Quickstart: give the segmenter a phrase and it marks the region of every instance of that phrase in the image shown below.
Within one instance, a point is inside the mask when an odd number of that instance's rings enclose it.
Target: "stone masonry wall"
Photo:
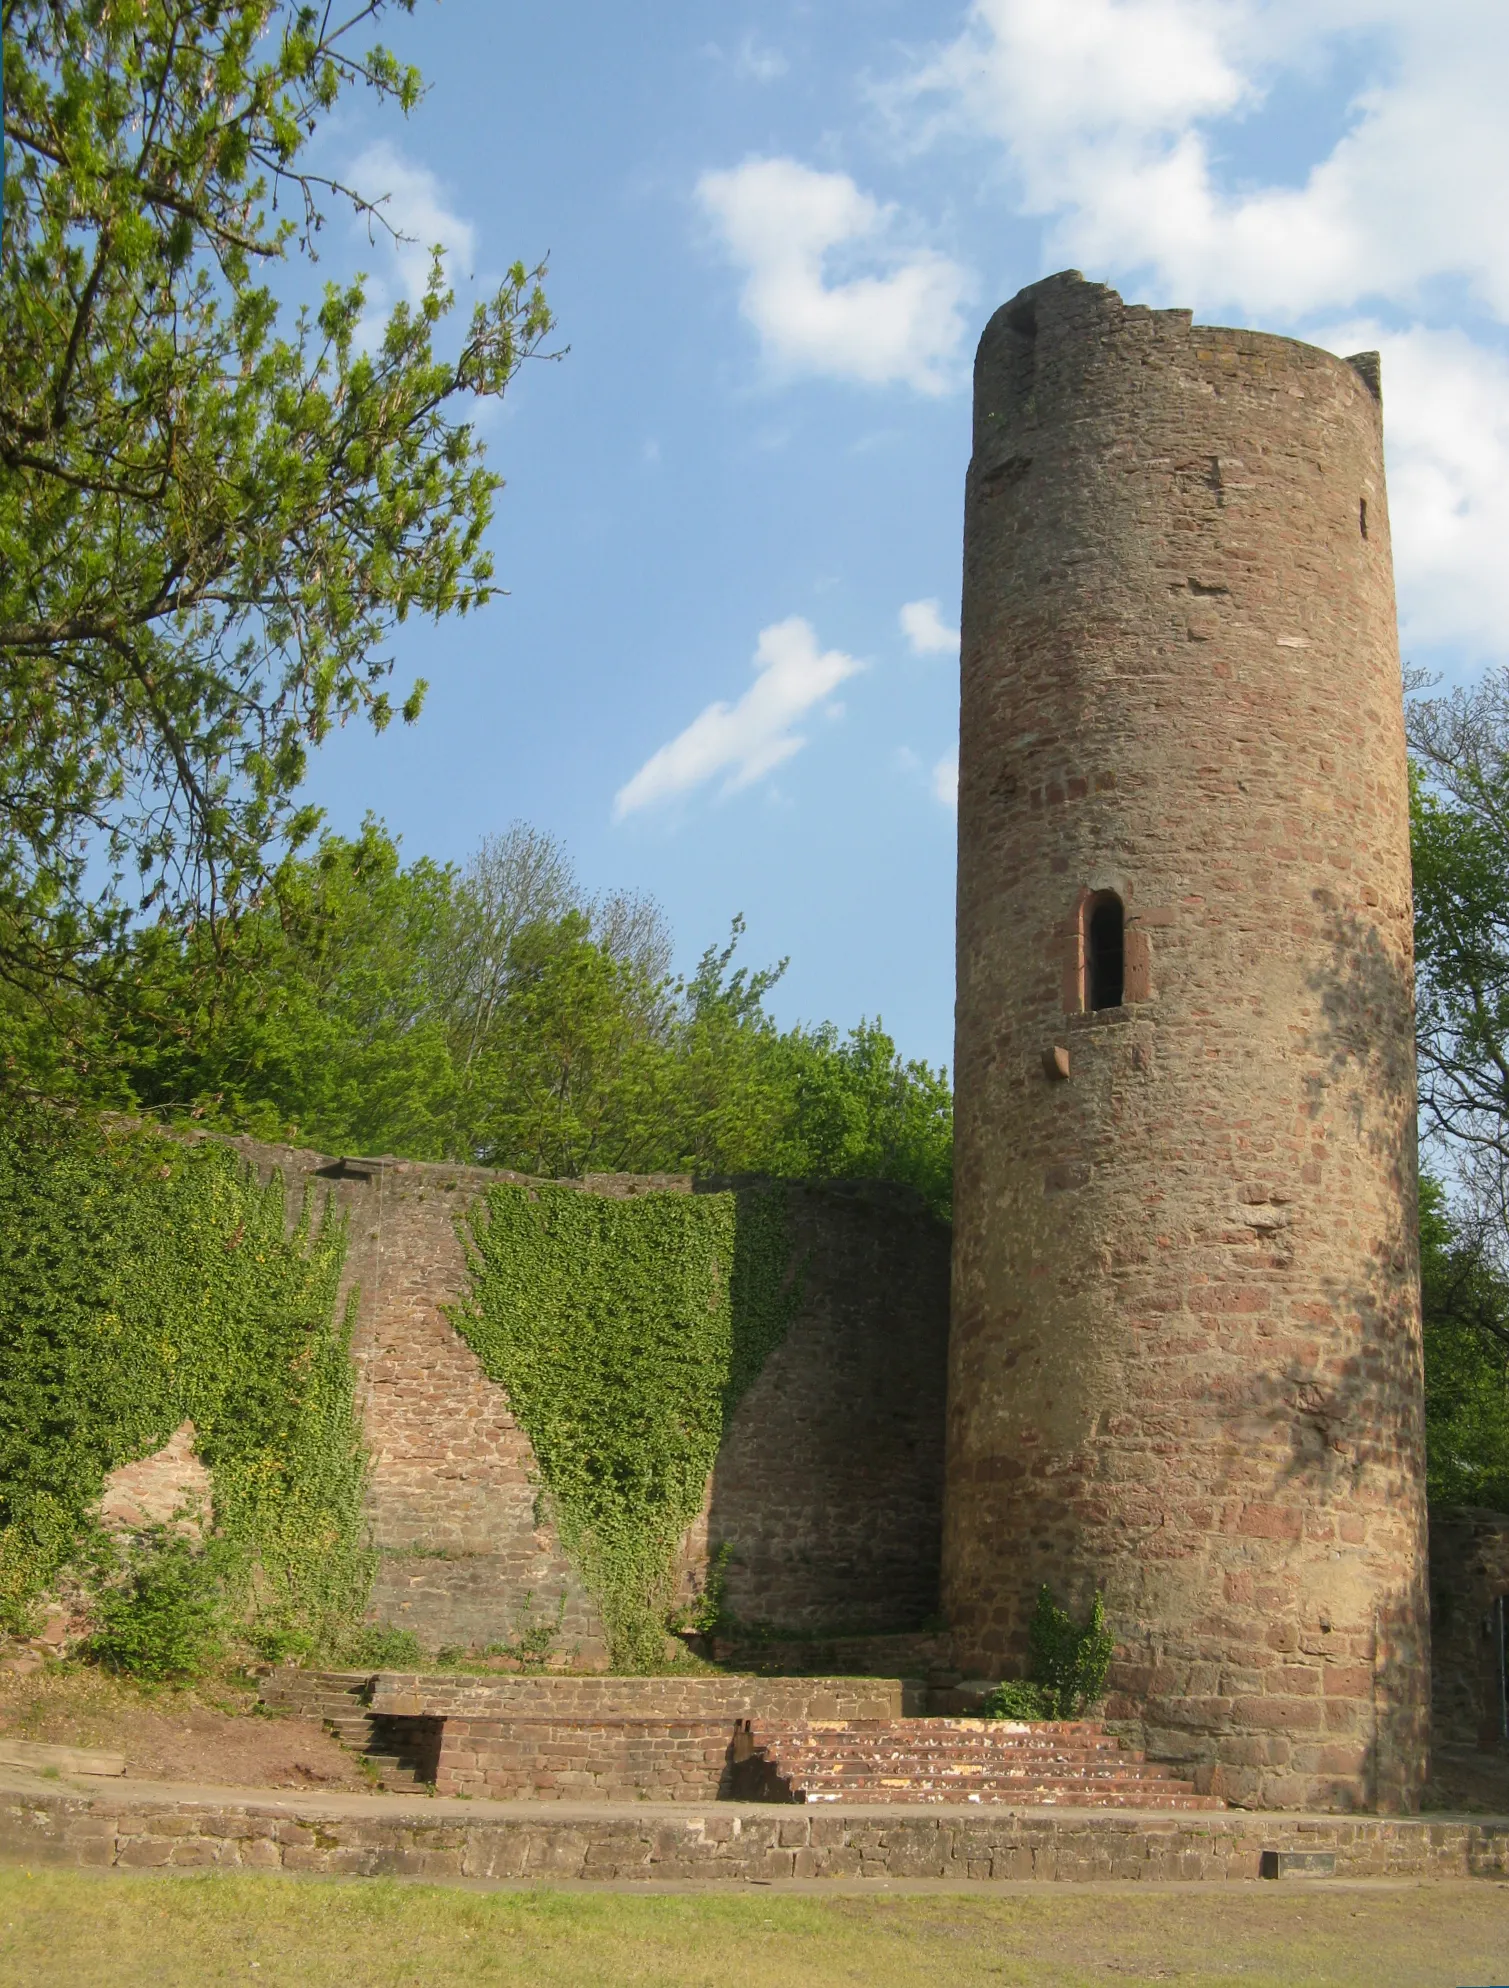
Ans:
[[[306,1186],[330,1196],[349,1224],[345,1283],[360,1293],[352,1343],[365,1436],[371,1459],[368,1513],[379,1562],[370,1611],[373,1620],[412,1630],[426,1649],[508,1642],[533,1618],[560,1622],[559,1648],[588,1667],[607,1661],[596,1609],[563,1552],[541,1504],[532,1451],[507,1402],[443,1312],[466,1288],[465,1259],[456,1219],[498,1175],[482,1169],[401,1161],[342,1159],[241,1139],[232,1142],[265,1176],[281,1172],[294,1208]]]
[[[924,1693],[919,1681],[875,1677],[768,1677],[713,1675],[619,1678],[577,1677],[503,1677],[456,1673],[433,1675],[383,1671],[373,1679],[369,1703],[374,1714],[505,1723],[526,1720],[561,1723],[625,1718],[664,1723],[711,1722],[727,1726],[738,1719],[770,1721],[892,1721],[924,1710]]]
[[[965,528],[959,831],[955,1252],[943,1593],[966,1670],[1016,1665],[1040,1583],[1081,1612],[1100,1587],[1118,1640],[1111,1711],[1136,1722],[1153,1757],[1219,1768],[1227,1797],[1259,1806],[1410,1807],[1424,1782],[1428,1696],[1422,1388],[1415,1222],[1411,902],[1405,753],[1376,356],[1351,362],[1283,338],[1192,325],[1189,313],[1138,308],[1072,272],[1036,284],[994,315],[980,343]],[[1086,924],[1098,893],[1116,893],[1126,916],[1123,1000],[1095,1012],[1084,983]]]
[[[543,1801],[713,1801],[728,1793],[737,1737],[729,1721],[573,1720],[558,1724],[539,1720],[475,1721],[462,1718],[444,1722],[434,1785],[437,1795],[485,1796],[493,1799]]]
[[[151,1526],[174,1524],[184,1531],[198,1533],[212,1506],[212,1477],[195,1452],[195,1429],[192,1421],[185,1421],[159,1450],[146,1457],[121,1466],[107,1475],[98,1510],[100,1522],[109,1531],[132,1532]]]
[[[638,1807],[563,1811],[552,1806],[354,1796],[250,1797],[230,1791],[189,1796],[149,1786],[80,1794],[37,1782],[0,1789],[0,1858],[108,1870],[231,1869],[494,1882],[766,1882],[785,1879],[937,1879],[953,1881],[1254,1881],[1266,1851],[1331,1856],[1337,1877],[1405,1879],[1509,1878],[1509,1825],[1490,1819],[1400,1819],[1228,1814],[1181,1816],[952,1806],[928,1812],[838,1807],[758,1808],[729,1803],[656,1811]]]
[[[735,1413],[710,1483],[706,1508],[682,1559],[688,1593],[705,1580],[708,1540],[733,1546],[729,1598],[742,1615],[783,1626],[915,1627],[937,1609],[948,1288],[948,1231],[903,1190],[842,1186],[793,1190],[793,1254],[804,1265],[801,1302],[786,1338]],[[295,1208],[306,1186],[331,1197],[350,1225],[345,1287],[360,1291],[353,1346],[372,1467],[368,1511],[380,1559],[371,1617],[414,1631],[425,1649],[509,1642],[532,1622],[560,1620],[559,1659],[589,1670],[607,1662],[595,1606],[564,1554],[545,1507],[530,1446],[500,1390],[444,1315],[467,1283],[458,1219],[492,1182],[523,1177],[475,1168],[384,1159],[339,1159],[240,1138],[232,1142],[266,1177],[281,1172]],[[587,1176],[580,1190],[618,1196],[694,1189],[685,1176]]]
[[[796,1630],[868,1632],[918,1628],[938,1616],[950,1233],[907,1190],[834,1185],[791,1190],[793,1254],[803,1270],[797,1318],[730,1420],[712,1475],[703,1516],[688,1542],[687,1573],[696,1577],[710,1545],[731,1548],[725,1577],[728,1606],[738,1619]]]
[[[1438,1743],[1490,1748],[1503,1745],[1506,1738],[1500,1603],[1509,1604],[1509,1514],[1476,1509],[1433,1512],[1430,1521],[1430,1579],[1432,1622],[1433,1739]]]
[[[891,1721],[924,1708],[921,1684],[897,1679],[682,1677],[613,1680],[580,1678],[477,1679],[382,1674],[370,1695],[373,1712],[441,1719],[436,1793],[547,1801],[698,1801],[730,1798],[737,1763],[749,1756],[748,1721]]]

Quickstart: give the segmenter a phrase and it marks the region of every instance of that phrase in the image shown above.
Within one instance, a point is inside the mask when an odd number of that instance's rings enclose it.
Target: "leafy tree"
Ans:
[[[1450,1197],[1437,1179],[1422,1179],[1420,1239],[1424,1320],[1429,1491],[1434,1502],[1509,1507],[1509,1040],[1509,671],[1498,670],[1471,689],[1412,702],[1408,721],[1414,768],[1411,797],[1417,972],[1417,1036],[1425,1149],[1450,1182]]]
[[[651,995],[632,965],[616,959],[592,937],[588,917],[573,910],[557,922],[539,921],[520,932],[513,948],[508,998],[501,1004],[481,1056],[470,1107],[475,1154],[487,1163],[548,1176],[579,1176],[590,1171],[654,1170],[657,1147],[671,1129],[660,1122],[664,1049],[643,1023]]]
[[[843,1040],[831,1023],[793,1038],[790,1046],[795,1068],[793,1131],[780,1171],[816,1177],[880,1178],[901,1181],[918,1189],[931,1204],[946,1211],[952,1204],[952,1096],[944,1073],[916,1060],[904,1060],[880,1023],[863,1020]]]
[[[654,901],[628,894],[587,897],[557,844],[518,824],[463,867],[402,861],[395,841],[372,819],[355,840],[326,834],[311,853],[284,861],[277,891],[242,911],[229,973],[208,930],[161,921],[121,940],[118,968],[97,987],[70,995],[67,1031],[38,1026],[31,1004],[0,986],[0,1047],[19,1089],[335,1151],[474,1161],[550,1177],[609,1171],[893,1179],[913,1185],[942,1213],[951,1201],[951,1101],[944,1074],[901,1058],[879,1023],[779,1030],[764,1004],[785,966],[755,970],[735,963],[743,920],[685,982],[666,974],[671,937]]]
[[[234,973],[222,974],[208,934],[158,927],[135,940],[130,968],[113,983],[111,1056],[132,1102],[152,1112],[345,1152],[398,1152],[423,1159],[444,1157],[458,1094],[448,1026],[450,989],[443,977],[454,957],[456,872],[423,859],[403,868],[397,846],[371,821],[355,841],[327,835],[311,857],[285,864],[278,893],[242,919]]]
[[[286,320],[269,278],[292,254],[308,257],[331,196],[382,224],[380,204],[309,171],[305,148],[354,82],[407,111],[420,94],[418,73],[356,38],[398,0],[355,0],[344,21],[300,0],[7,0],[3,9],[6,173],[0,292],[0,979],[52,1001],[143,908],[164,911],[222,949],[239,910],[318,819],[297,797],[309,748],[356,714],[380,729],[390,721],[388,638],[407,614],[465,612],[491,596],[491,565],[483,542],[497,481],[461,411],[477,397],[500,396],[551,324],[537,276],[517,264],[442,357],[436,341],[453,306],[437,253],[423,300],[397,306],[371,350],[359,335],[366,305],[362,282],[327,287],[320,305]],[[416,717],[424,686],[416,683],[401,712]]]
[[[1421,1180],[1421,1260],[1425,1366],[1428,1494],[1433,1505],[1479,1505],[1509,1511],[1509,1278],[1495,1262],[1481,1230],[1453,1214],[1440,1184],[1427,1176]]]
[[[1418,985],[1417,1030],[1422,1110],[1427,1132],[1441,1142],[1455,1169],[1497,1220],[1501,1241],[1509,1241],[1509,671],[1499,670],[1473,689],[1412,704],[1409,732],[1417,770],[1412,792],[1412,844]]]

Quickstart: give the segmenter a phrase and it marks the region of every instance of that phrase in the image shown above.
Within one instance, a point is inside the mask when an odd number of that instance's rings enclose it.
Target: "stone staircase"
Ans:
[[[576,1769],[597,1765],[583,1799],[612,1785],[618,1799],[677,1800],[705,1797],[683,1786],[684,1772],[655,1778],[657,1754],[707,1727],[708,1797],[787,1804],[978,1804],[1166,1811],[1221,1810],[1226,1804],[1169,1768],[1148,1761],[1095,1721],[1017,1722],[964,1717],[900,1716],[904,1687],[868,1693],[895,1706],[885,1717],[769,1716],[805,1712],[812,1693],[800,1680],[552,1679],[503,1681],[469,1676],[428,1678],[286,1668],[265,1675],[260,1694],[268,1707],[321,1721],[342,1743],[370,1763],[384,1788],[432,1787],[442,1772],[441,1744],[450,1719],[447,1783],[455,1778],[461,1754],[470,1748],[481,1792],[492,1791],[480,1755],[492,1748],[509,1769],[496,1791],[508,1798],[559,1791],[561,1749]],[[865,1691],[861,1680],[819,1680],[827,1696]],[[742,1715],[725,1704],[743,1698]]]
[[[804,1803],[937,1804],[958,1802],[1162,1810],[1220,1810],[1226,1805],[1217,1795],[1196,1793],[1194,1783],[1132,1751],[1095,1721],[1021,1723],[961,1718],[910,1718],[892,1721],[744,1722],[735,1738],[732,1794],[738,1799]]]
[[[264,1676],[259,1695],[265,1706],[321,1722],[346,1748],[361,1756],[375,1771],[383,1788],[404,1789],[430,1785],[434,1780],[439,1748],[440,1719],[396,1717],[371,1711],[369,1702],[376,1675],[357,1671],[314,1671],[282,1666]]]

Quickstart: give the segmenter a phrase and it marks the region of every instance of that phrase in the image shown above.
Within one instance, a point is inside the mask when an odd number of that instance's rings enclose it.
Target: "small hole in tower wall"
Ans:
[[[1124,909],[1120,898],[1107,891],[1089,900],[1086,907],[1085,950],[1085,1006],[1092,1011],[1121,1007],[1124,997],[1125,957]]]
[[[1367,501],[1365,497],[1359,499],[1359,521],[1361,537],[1365,540],[1369,537],[1368,520],[1368,510]]]
[[[1038,328],[1035,298],[1016,303],[1008,312],[1006,321],[1010,329],[1019,336],[1029,339],[1035,339]]]

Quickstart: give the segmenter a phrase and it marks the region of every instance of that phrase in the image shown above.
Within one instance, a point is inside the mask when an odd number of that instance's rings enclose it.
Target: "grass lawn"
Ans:
[[[865,1896],[761,1892],[659,1895],[546,1891],[486,1893],[379,1881],[293,1880],[256,1876],[101,1876],[43,1869],[0,1869],[0,1980],[8,1987],[161,1988],[230,1982],[309,1988],[451,1988],[451,1984],[530,1984],[530,1988],[764,1988],[764,1984],[867,1984],[867,1988],[968,1988],[973,1984],[1231,1983],[1405,1988],[1409,1984],[1509,1983],[1509,1885],[1334,1886],[1048,1887],[996,1893]]]

